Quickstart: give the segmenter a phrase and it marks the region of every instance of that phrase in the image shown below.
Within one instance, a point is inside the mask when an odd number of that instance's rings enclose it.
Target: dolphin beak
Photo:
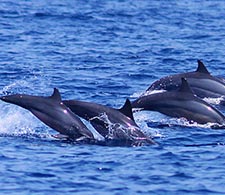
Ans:
[[[6,96],[2,96],[1,98],[0,96],[0,100],[1,100],[8,103],[13,103],[10,97]]]
[[[4,96],[0,97],[0,98],[2,101],[6,101],[6,97]]]
[[[14,96],[9,96],[11,95],[7,96],[4,96],[0,97],[1,100],[5,102],[12,103],[16,102],[15,101],[15,100]]]
[[[5,102],[17,105],[24,108],[28,108],[27,107],[29,103],[30,102],[25,101],[22,97],[24,96],[20,95],[16,94],[18,95],[12,95],[4,96],[0,97],[0,101],[1,100]]]

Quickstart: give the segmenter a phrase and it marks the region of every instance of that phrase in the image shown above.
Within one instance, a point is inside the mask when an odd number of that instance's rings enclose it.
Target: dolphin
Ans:
[[[198,67],[196,71],[179,74],[172,75],[164,77],[154,82],[154,83],[145,91],[150,92],[154,90],[165,90],[170,91],[179,89],[179,88],[181,84],[181,78],[186,78],[191,88],[196,95],[201,98],[217,98],[223,96],[225,96],[225,83],[224,79],[215,77],[211,75],[203,63],[199,59],[198,62]]]
[[[63,102],[72,112],[90,122],[92,126],[96,129],[99,134],[103,136],[107,140],[118,140],[122,142],[125,142],[131,145],[136,146],[148,144],[154,144],[154,141],[149,137],[144,134],[140,129],[134,120],[132,111],[131,102],[127,99],[123,107],[119,109],[115,109],[110,107],[95,103],[76,100],[64,100]]]
[[[67,138],[71,140],[83,140],[85,139],[90,140],[94,139],[92,132],[88,130],[88,129],[83,123],[78,116],[75,115],[70,109],[65,106],[62,102],[61,96],[58,89],[54,88],[54,91],[52,95],[48,97],[36,96],[21,94],[2,96],[0,99],[6,102],[14,104],[19,106],[28,110],[40,120],[48,126],[60,133],[62,136]]]
[[[221,125],[225,125],[225,118],[223,114],[206,102],[195,95],[194,94],[185,78],[181,78],[181,84],[179,91],[165,91],[161,93],[156,93],[142,96],[132,102],[132,108],[139,108],[142,110],[146,110],[157,111],[161,113],[169,116],[178,118],[183,117],[190,121],[198,122],[199,124],[214,123]]]

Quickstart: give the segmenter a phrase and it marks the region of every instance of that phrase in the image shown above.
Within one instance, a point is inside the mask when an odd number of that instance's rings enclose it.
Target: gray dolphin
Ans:
[[[225,84],[224,79],[215,77],[211,75],[203,63],[199,60],[198,61],[198,67],[196,71],[179,74],[172,75],[164,77],[154,82],[146,91],[161,90],[165,90],[169,91],[174,90],[180,89],[179,88],[181,84],[181,78],[186,78],[191,88],[195,94],[199,97],[203,98],[207,97],[216,98],[223,96],[225,96]]]
[[[180,89],[177,91],[169,91],[171,92],[166,91],[161,93],[150,94],[145,96],[140,97],[132,103],[132,108],[139,108],[143,110],[148,110],[157,111],[166,115],[173,117],[178,117],[176,118],[184,117],[190,121],[194,121],[200,124],[211,123],[216,123],[220,125],[225,125],[225,118],[223,114],[206,102],[199,98],[193,93],[186,80],[186,79],[182,78],[182,83]]]
[[[62,102],[69,108],[77,115],[89,121],[96,130],[100,134],[107,140],[118,140],[122,142],[126,142],[130,145],[134,145],[134,146],[146,144],[152,144],[155,142],[151,138],[147,136],[143,133],[135,122],[133,116],[131,104],[127,98],[125,105],[120,109],[116,109],[99,104],[95,103],[88,102],[75,100],[66,100]]]
[[[61,96],[58,89],[54,88],[54,91],[52,95],[48,97],[36,96],[21,94],[10,95],[1,97],[0,99],[6,102],[14,104],[24,108],[28,110],[44,123],[48,126],[57,131],[61,134],[70,139],[75,140],[80,140],[84,138],[90,139],[94,139],[93,135],[83,123],[78,116],[77,116],[69,109],[62,103]]]

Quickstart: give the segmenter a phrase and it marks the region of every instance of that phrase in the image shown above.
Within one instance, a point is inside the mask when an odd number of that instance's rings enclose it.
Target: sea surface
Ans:
[[[187,0],[181,1],[153,0],[149,1],[139,0],[79,0],[22,0],[18,1],[10,0],[0,0],[0,95],[19,93],[42,96],[51,96],[54,87],[58,88],[61,93],[63,99],[75,99],[98,103],[116,108],[120,108],[128,97],[133,100],[143,93],[154,81],[164,76],[196,70],[198,58],[203,61],[212,75],[225,78],[225,1],[215,0]],[[43,195],[100,194],[164,194],[225,194],[225,130],[213,130],[207,125],[190,124],[183,119],[173,119],[155,112],[139,112],[134,115],[136,121],[143,131],[154,139],[157,144],[152,146],[132,147],[116,147],[70,143],[63,142],[52,137],[57,132],[45,125],[26,110],[14,105],[0,101],[0,194]],[[210,100],[221,112],[225,113],[225,108],[217,104],[218,100]],[[87,127],[92,128],[86,121]]]

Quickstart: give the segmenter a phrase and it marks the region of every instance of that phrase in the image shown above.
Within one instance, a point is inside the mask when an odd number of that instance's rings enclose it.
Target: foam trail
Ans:
[[[134,126],[124,127],[122,124],[118,123],[114,123],[110,121],[107,114],[105,113],[103,113],[98,116],[92,118],[91,120],[97,119],[102,121],[108,124],[108,133],[105,137],[109,139],[113,139],[118,135],[122,133],[122,135],[128,138],[132,138],[135,139],[138,137],[131,137],[134,136],[130,133],[134,130],[138,128],[139,129],[138,127]],[[141,128],[140,127],[141,131],[145,132],[145,130]],[[146,128],[148,128],[146,124],[145,127]],[[150,133],[145,133],[148,134]]]

